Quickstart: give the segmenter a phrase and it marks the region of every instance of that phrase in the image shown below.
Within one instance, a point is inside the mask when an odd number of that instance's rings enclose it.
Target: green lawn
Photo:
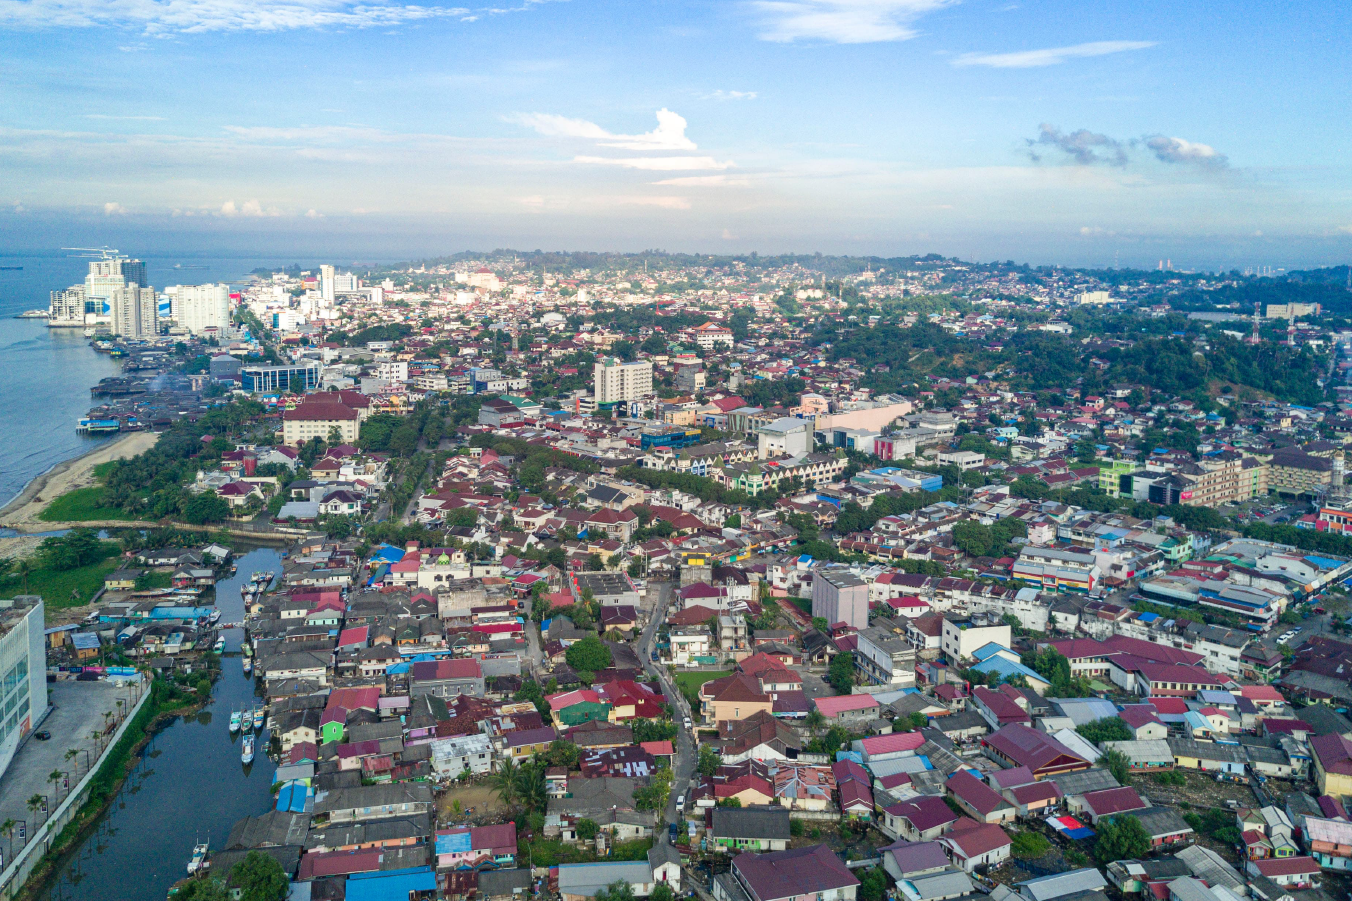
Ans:
[[[0,581],[0,596],[10,596],[21,593],[37,594],[42,596],[48,609],[85,605],[101,587],[105,576],[117,568],[121,561],[119,557],[113,556],[100,562],[69,570],[36,570],[28,576],[26,590],[24,580],[12,574]]]
[[[810,598],[792,597],[780,598],[781,601],[787,601],[795,606],[805,614],[811,617],[812,606],[812,602]]]
[[[731,675],[730,671],[691,671],[675,673],[674,681],[684,697],[689,701],[693,709],[698,707],[698,690],[705,682]]]
[[[39,514],[39,519],[50,522],[74,522],[108,520],[133,520],[137,518],[127,514],[119,508],[104,505],[103,501],[104,487],[96,485],[73,490],[57,497]]]

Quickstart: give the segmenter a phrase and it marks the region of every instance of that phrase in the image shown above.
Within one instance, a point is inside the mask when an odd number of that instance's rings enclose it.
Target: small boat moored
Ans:
[[[238,710],[232,711],[229,723],[229,731],[232,735],[237,733],[241,730],[242,711]]]
[[[253,659],[247,656],[243,658],[243,673],[246,677],[252,675],[253,665]]]
[[[214,653],[221,653],[225,650],[226,644],[226,640],[224,636],[218,637],[213,646]]]
[[[251,736],[246,736],[243,742],[241,753],[241,761],[247,765],[252,763],[254,759],[254,738]]]
[[[242,717],[242,728],[245,733],[251,733],[253,730],[253,726],[254,718],[252,710],[244,710]]]
[[[261,733],[264,727],[265,721],[265,710],[261,707],[255,708],[253,722],[255,731]]]
[[[191,858],[187,866],[187,871],[189,875],[193,875],[207,867],[208,843],[203,842],[195,845]]]

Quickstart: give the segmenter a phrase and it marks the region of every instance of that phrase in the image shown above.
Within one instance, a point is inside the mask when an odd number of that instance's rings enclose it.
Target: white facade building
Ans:
[[[158,300],[154,290],[148,287],[129,286],[113,289],[110,296],[110,323],[113,335],[135,338],[153,337],[159,335],[158,320]]]
[[[595,396],[597,404],[606,404],[634,400],[653,393],[653,368],[651,362],[645,361],[623,363],[614,358],[599,361],[594,365]]]
[[[0,776],[4,773],[17,750],[20,740],[32,730],[35,720],[43,715],[47,707],[44,629],[44,606],[40,596],[31,595],[0,602],[0,666],[0,740]]]
[[[210,284],[193,286],[170,286],[164,290],[170,299],[170,317],[180,326],[194,335],[202,335],[213,329],[218,334],[224,332],[230,325],[230,294],[228,284]]]

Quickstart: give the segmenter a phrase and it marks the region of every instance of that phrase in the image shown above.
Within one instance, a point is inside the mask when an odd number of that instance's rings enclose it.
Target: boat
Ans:
[[[231,714],[229,725],[229,731],[232,735],[239,732],[241,727],[242,711],[238,710],[234,710]]]
[[[241,761],[247,765],[252,763],[254,759],[254,738],[251,736],[245,736],[241,752]]]
[[[220,636],[215,642],[213,646],[213,651],[218,654],[224,652],[226,645],[226,640],[224,636]]]
[[[121,422],[116,419],[95,419],[86,417],[79,420],[76,431],[91,434],[102,434],[119,432],[121,428]]]
[[[250,643],[246,639],[246,641],[241,642],[241,653],[246,657],[251,657],[253,654],[253,650]]]
[[[242,717],[242,731],[247,734],[252,732],[254,719],[252,710],[244,710]]]
[[[213,625],[219,621],[221,617],[221,612],[218,607],[208,616],[208,625]]]
[[[264,578],[265,574],[261,571],[256,571],[252,573],[251,582],[256,583],[260,583],[264,582]]]
[[[208,843],[204,842],[196,844],[193,850],[192,856],[187,866],[187,871],[189,875],[194,875],[200,870],[205,869],[207,865]]]
[[[254,731],[261,733],[264,727],[265,721],[265,710],[261,707],[257,707],[254,712]]]
[[[18,314],[13,318],[20,319],[45,319],[49,318],[49,311],[37,309],[31,309]],[[10,267],[0,267],[0,269],[5,269]]]
[[[251,657],[243,657],[243,672],[245,676],[249,676],[252,674],[253,666],[253,662]]]

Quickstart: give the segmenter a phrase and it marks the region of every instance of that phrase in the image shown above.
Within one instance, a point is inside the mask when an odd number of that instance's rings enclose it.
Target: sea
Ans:
[[[111,438],[107,436],[85,436],[76,431],[77,423],[93,405],[89,390],[103,378],[119,373],[119,365],[107,356],[93,352],[81,329],[47,329],[45,320],[13,318],[27,309],[47,310],[51,292],[83,282],[91,255],[57,250],[46,252],[0,254],[0,412],[0,500],[0,507],[16,497],[29,481],[61,462],[76,457]],[[154,255],[124,249],[123,254],[146,261],[148,283],[158,289],[177,284],[243,283],[255,268],[275,269],[295,264],[313,270],[323,261],[354,269],[387,261],[316,260],[309,257]]]

